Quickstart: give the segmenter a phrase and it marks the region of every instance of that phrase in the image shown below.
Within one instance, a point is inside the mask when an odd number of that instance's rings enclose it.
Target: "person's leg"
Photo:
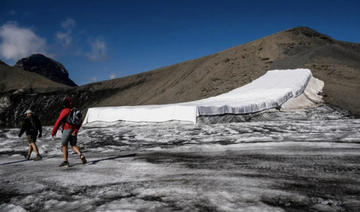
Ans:
[[[70,139],[70,143],[72,147],[73,151],[74,151],[79,155],[81,160],[83,164],[87,163],[87,161],[85,157],[81,152],[79,148],[76,144],[77,144],[77,135],[73,136],[71,134]]]
[[[30,159],[32,151],[33,151],[33,146],[32,144],[34,143],[33,136],[29,135],[27,135],[27,139],[29,144],[29,147],[28,152],[26,156],[26,159]]]
[[[79,155],[81,160],[84,165],[85,163],[86,165],[87,161],[85,157],[81,152],[78,146],[72,146],[73,150]]]
[[[31,143],[29,143],[28,154],[27,152],[26,159],[30,159],[31,154],[33,150]]]
[[[37,147],[35,143],[31,143],[32,148],[34,152],[38,155],[39,155],[39,152]]]
[[[60,166],[67,166],[69,165],[68,160],[68,147],[69,137],[71,133],[71,130],[64,130],[62,134],[61,143],[62,141],[62,151],[64,160],[63,163],[60,164]]]
[[[60,167],[69,167],[68,158],[68,148],[66,144],[66,146],[62,145],[62,152],[64,157],[64,161],[58,166]]]
[[[63,155],[64,159],[64,161],[68,161],[68,147],[63,145],[62,148]]]
[[[41,160],[42,158],[42,157],[39,153],[36,143],[32,143],[32,149],[33,147],[35,154],[36,152],[36,158],[33,160]]]
[[[73,151],[75,152],[80,156],[82,154],[78,146],[72,146]]]
[[[42,158],[40,154],[37,146],[36,143],[37,134],[33,134],[35,135],[31,135],[31,141],[32,139],[31,145],[33,150],[36,154],[36,158],[33,160],[41,160]]]

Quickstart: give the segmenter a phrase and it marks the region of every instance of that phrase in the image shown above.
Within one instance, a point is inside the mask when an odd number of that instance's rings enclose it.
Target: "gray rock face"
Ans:
[[[8,108],[11,104],[11,103],[8,97],[6,96],[2,96],[4,97],[0,97],[0,113],[6,108]]]
[[[15,65],[15,67],[18,67],[26,71],[34,72],[38,74],[42,75],[56,82],[57,82],[71,86],[78,86],[69,78],[69,74],[68,72],[62,64],[41,54],[34,54],[29,57],[19,60]]]
[[[66,96],[66,92],[62,91],[44,94],[28,93],[26,91],[22,93],[13,94],[6,97],[2,97],[3,101],[2,102],[6,103],[0,112],[0,127],[7,127],[12,126],[19,127],[19,125],[25,116],[23,112],[30,108],[40,118],[41,122],[45,125],[52,125],[56,120],[62,108],[63,108],[62,103],[63,100]],[[77,104],[78,102],[82,103],[84,101],[80,99],[81,93],[75,97],[74,95],[74,100]]]
[[[6,63],[0,60],[0,65],[8,66]]]
[[[5,127],[18,127],[24,117],[24,113],[27,109],[31,109],[40,119],[43,125],[53,125],[57,118],[62,108],[63,108],[62,104],[64,97],[72,97],[73,105],[82,110],[84,116],[85,116],[87,109],[94,106],[99,101],[112,95],[114,91],[109,90],[107,91],[102,90],[94,91],[78,88],[64,89],[60,89],[43,93],[39,93],[29,90],[22,90],[12,93],[0,94],[0,128]]]

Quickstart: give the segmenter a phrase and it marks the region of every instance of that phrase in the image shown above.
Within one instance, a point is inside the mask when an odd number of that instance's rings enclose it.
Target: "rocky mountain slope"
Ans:
[[[26,90],[30,91],[31,90],[36,90],[36,92],[44,92],[53,90],[57,90],[61,88],[69,88],[69,86],[52,81],[45,77],[35,73],[28,72],[16,67],[12,67],[8,65],[1,61],[0,62],[0,93],[13,92],[18,91],[18,92]]]
[[[56,61],[41,54],[34,54],[26,58],[24,58],[18,61],[14,66],[22,69],[26,71],[33,72],[44,76],[48,78],[53,81],[64,84],[70,86],[77,86],[69,77],[68,71],[65,68],[62,64]]]
[[[356,116],[360,116],[360,100],[358,91],[360,90],[360,44],[338,41],[332,38],[305,27],[297,27],[268,36],[215,54],[131,76],[86,85],[64,91],[56,91],[44,93],[27,93],[12,95],[3,95],[11,105],[0,112],[0,125],[6,125],[15,126],[19,119],[22,111],[29,107],[36,108],[46,124],[52,124],[61,108],[60,103],[62,98],[66,95],[72,96],[76,105],[86,111],[87,108],[97,106],[132,105],[172,103],[201,99],[220,94],[244,85],[264,74],[267,70],[289,68],[310,68],[315,77],[325,81],[324,96],[327,103],[349,111]]]

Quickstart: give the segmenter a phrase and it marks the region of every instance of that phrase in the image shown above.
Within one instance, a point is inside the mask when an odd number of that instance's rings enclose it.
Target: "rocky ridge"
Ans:
[[[34,54],[26,58],[20,59],[20,60],[16,62],[15,67],[17,67],[23,69],[23,70],[36,73],[46,77],[53,81],[74,87],[77,86],[69,77],[69,73],[68,72],[62,64],[52,59],[41,54]]]

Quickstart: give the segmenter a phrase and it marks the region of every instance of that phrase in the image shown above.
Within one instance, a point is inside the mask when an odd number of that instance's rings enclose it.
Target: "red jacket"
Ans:
[[[81,126],[76,126],[70,125],[70,124],[66,122],[66,118],[68,114],[69,114],[71,109],[69,108],[64,108],[61,112],[53,128],[51,135],[54,136],[56,135],[58,128],[59,130],[60,125],[64,131],[65,130],[74,129],[74,132],[77,133]]]

